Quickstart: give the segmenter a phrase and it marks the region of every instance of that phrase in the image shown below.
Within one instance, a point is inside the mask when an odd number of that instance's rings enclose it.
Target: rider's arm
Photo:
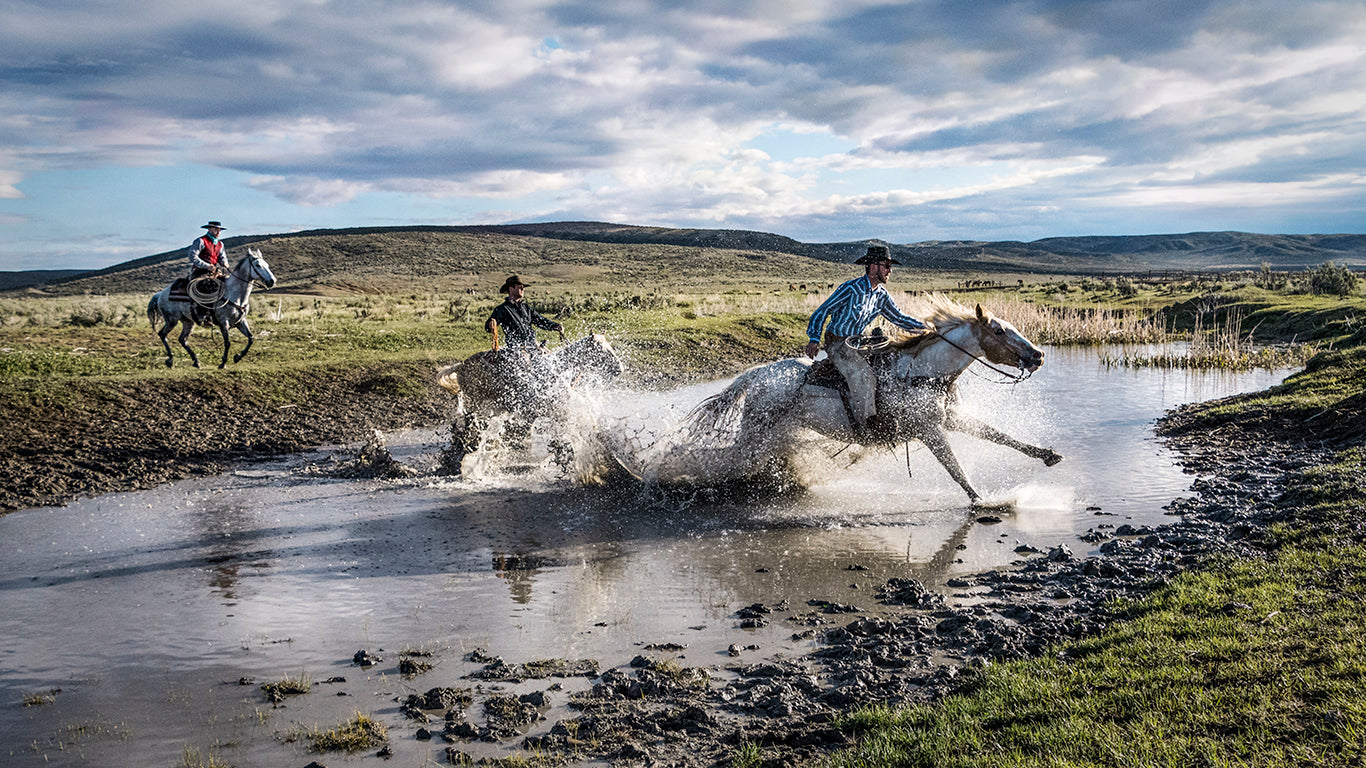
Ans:
[[[557,323],[547,319],[534,310],[528,307],[528,314],[532,324],[542,329],[547,330],[563,332],[563,326]]]
[[[492,311],[490,317],[486,320],[485,327],[487,333],[494,333],[494,324],[507,325],[503,316],[504,312],[504,305],[500,304]]]
[[[900,310],[887,292],[879,291],[880,295],[879,300],[880,314],[893,324],[907,330],[921,330],[927,328],[926,323],[908,315]]]
[[[819,344],[823,327],[827,319],[834,313],[836,308],[847,301],[847,295],[850,291],[849,282],[842,285],[831,294],[813,313],[808,323],[807,334],[809,342]]]
[[[192,243],[188,250],[188,255],[190,264],[193,269],[214,270],[213,266],[199,257],[199,253],[203,250],[203,245],[202,238],[196,238]]]

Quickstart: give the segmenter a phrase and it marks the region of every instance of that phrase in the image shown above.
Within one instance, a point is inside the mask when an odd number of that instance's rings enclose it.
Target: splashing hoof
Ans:
[[[1063,456],[1049,449],[1042,458],[1045,465],[1051,467],[1063,460]]]

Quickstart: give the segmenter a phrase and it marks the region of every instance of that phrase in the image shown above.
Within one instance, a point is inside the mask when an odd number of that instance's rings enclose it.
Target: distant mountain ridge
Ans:
[[[1055,237],[1032,241],[929,241],[899,245],[875,239],[850,242],[806,243],[781,235],[747,230],[668,228],[593,222],[546,222],[500,225],[364,227],[228,237],[224,244],[234,252],[248,244],[265,243],[297,263],[312,260],[318,282],[345,281],[325,273],[329,265],[340,269],[387,270],[391,276],[425,279],[421,264],[440,252],[442,268],[475,271],[516,266],[487,249],[487,243],[498,238],[504,249],[539,254],[544,261],[629,260],[629,246],[652,247],[656,259],[684,258],[684,251],[660,251],[658,247],[784,255],[837,263],[853,262],[871,242],[886,244],[906,267],[932,270],[1058,274],[1137,273],[1160,271],[1220,271],[1258,269],[1264,263],[1277,270],[1301,270],[1329,262],[1366,270],[1366,234],[1267,235],[1238,232],[1204,232],[1152,235]],[[138,291],[185,271],[181,248],[88,272],[61,270],[0,273],[0,291],[41,285],[61,293],[96,289],[110,291],[130,283]],[[583,243],[582,253],[544,242]],[[785,270],[795,266],[783,260]]]

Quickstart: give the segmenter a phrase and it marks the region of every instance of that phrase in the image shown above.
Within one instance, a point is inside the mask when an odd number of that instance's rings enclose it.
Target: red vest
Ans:
[[[223,246],[222,241],[211,241],[207,235],[200,238],[203,244],[203,248],[199,254],[199,258],[212,265],[219,265],[222,260]]]

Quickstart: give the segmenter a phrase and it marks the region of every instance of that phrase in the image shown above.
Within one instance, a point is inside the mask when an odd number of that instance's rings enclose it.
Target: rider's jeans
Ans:
[[[866,424],[867,420],[876,413],[875,396],[876,377],[867,359],[855,349],[846,344],[842,338],[828,340],[825,348],[830,359],[846,380],[850,390],[850,403],[855,418],[859,425]]]

